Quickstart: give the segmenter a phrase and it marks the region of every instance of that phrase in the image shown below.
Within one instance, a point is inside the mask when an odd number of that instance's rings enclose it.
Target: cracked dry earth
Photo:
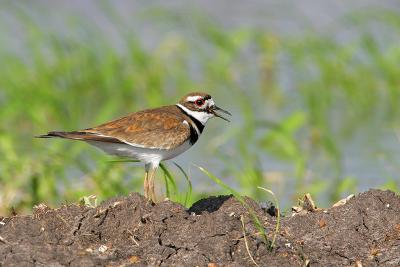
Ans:
[[[400,266],[400,197],[389,191],[371,190],[355,197],[342,206],[291,216],[283,217],[275,248],[271,252],[266,246],[249,216],[248,210],[231,196],[211,197],[197,202],[188,210],[178,204],[168,201],[153,205],[147,203],[143,197],[136,193],[123,197],[114,198],[94,208],[76,205],[69,205],[54,210],[41,205],[31,216],[16,216],[0,219],[0,266],[249,266],[253,266],[249,252],[258,266]],[[265,227],[270,239],[277,220],[249,198],[245,200],[253,208]],[[244,239],[241,215],[243,215],[246,235]],[[245,240],[250,248],[247,252]]]

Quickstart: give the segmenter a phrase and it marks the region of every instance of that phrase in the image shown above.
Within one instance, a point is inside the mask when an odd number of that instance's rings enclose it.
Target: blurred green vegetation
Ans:
[[[27,9],[11,3],[3,6],[17,23],[18,32],[10,42],[11,30],[0,25],[0,118],[0,214],[6,214],[13,207],[18,211],[23,211],[42,201],[55,205],[79,200],[82,196],[95,195],[100,199],[142,190],[143,166],[133,164],[111,163],[110,158],[84,144],[58,140],[37,140],[32,137],[50,130],[71,130],[93,126],[132,111],[174,103],[185,93],[195,90],[209,91],[219,104],[234,113],[233,122],[229,124],[210,123],[207,136],[205,156],[214,164],[204,167],[214,173],[212,166],[218,166],[219,176],[242,194],[260,199],[265,196],[256,186],[277,188],[277,195],[283,197],[279,184],[294,198],[307,191],[328,201],[336,201],[340,197],[358,191],[360,178],[345,173],[343,149],[354,136],[362,136],[366,150],[356,152],[362,154],[380,138],[377,129],[384,129],[395,134],[400,108],[400,46],[392,38],[400,33],[400,15],[381,10],[370,13],[351,14],[342,20],[355,34],[346,43],[328,34],[307,33],[294,37],[283,37],[260,29],[248,28],[226,29],[195,13],[190,24],[170,12],[154,9],[142,16],[156,23],[168,23],[181,30],[166,34],[149,50],[129,24],[125,24],[108,5],[103,11],[119,31],[120,45],[116,44],[101,27],[83,17],[73,17],[67,27],[68,31],[60,33],[44,29]],[[185,176],[192,177],[188,166],[182,166],[183,170],[168,162],[164,173],[169,197],[188,205],[206,195],[224,193],[220,188],[192,180],[196,185],[190,192]],[[399,179],[383,172],[381,177],[376,177],[383,188],[399,190]],[[398,170],[390,155],[385,153],[369,161],[383,160],[388,167]],[[374,33],[367,26],[372,22],[385,28],[385,32]],[[282,168],[266,169],[265,161],[275,161]],[[158,174],[158,183],[162,184],[162,170]],[[191,38],[185,38],[189,30]]]

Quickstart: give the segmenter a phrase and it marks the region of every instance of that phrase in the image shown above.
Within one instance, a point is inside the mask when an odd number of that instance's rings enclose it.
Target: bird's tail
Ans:
[[[55,137],[69,139],[80,140],[84,139],[84,136],[88,134],[84,132],[74,131],[70,132],[60,131],[52,131],[45,134],[34,137],[39,138],[53,138]]]
[[[83,131],[73,131],[69,132],[59,131],[55,131],[47,132],[49,133],[43,135],[35,136],[37,138],[51,138],[56,137],[60,138],[76,140],[89,141],[95,141],[113,143],[120,143],[124,144],[125,142],[124,141],[117,138],[106,136],[103,135],[98,133],[81,130]]]

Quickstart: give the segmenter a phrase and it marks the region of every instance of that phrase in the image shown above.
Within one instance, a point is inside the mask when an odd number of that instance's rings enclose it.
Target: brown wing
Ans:
[[[174,105],[161,108],[141,111],[101,125],[81,131],[89,134],[93,134],[98,137],[96,138],[103,137],[108,140],[111,138],[125,142],[135,146],[160,149],[170,149],[178,146],[185,142],[190,136],[190,128],[188,124],[184,122],[184,118],[178,114],[180,113]]]

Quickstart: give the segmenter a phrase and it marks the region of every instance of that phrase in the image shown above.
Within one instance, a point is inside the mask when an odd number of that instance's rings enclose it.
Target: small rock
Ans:
[[[262,202],[259,204],[260,206],[265,212],[274,217],[278,217],[277,216],[279,212],[278,210],[273,203],[269,201],[264,201],[266,202]]]
[[[326,220],[322,218],[323,219],[319,220],[319,227],[322,228],[326,226],[327,224]]]
[[[121,201],[117,201],[113,203],[113,208],[117,207],[118,206],[123,202]]]
[[[105,245],[101,245],[98,249],[99,252],[102,253],[106,252],[108,249],[109,248]]]
[[[137,256],[132,256],[129,258],[129,262],[133,264],[135,264],[140,262],[140,258]]]

